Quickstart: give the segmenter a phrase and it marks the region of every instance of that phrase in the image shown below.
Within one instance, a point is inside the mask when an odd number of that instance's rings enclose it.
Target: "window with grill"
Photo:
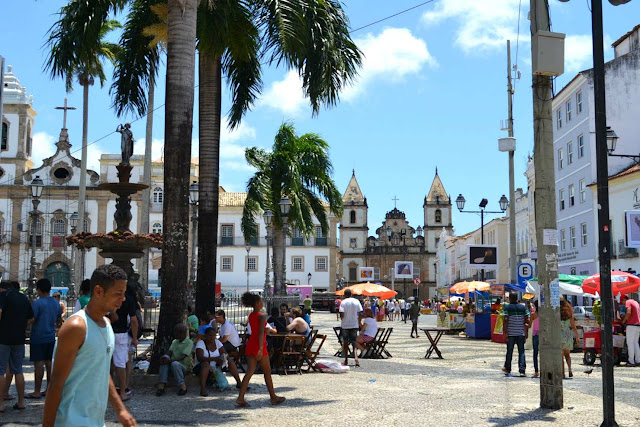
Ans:
[[[257,264],[258,266],[258,263],[257,256],[251,256],[247,257],[247,271],[258,271]]]
[[[152,226],[152,233],[162,233],[162,224],[160,223],[154,223]]]
[[[299,256],[295,256],[293,257],[292,258],[292,271],[303,271],[304,267],[304,257]]]
[[[572,184],[570,185],[569,186],[569,207],[574,206],[575,202],[574,185]]]
[[[435,222],[437,223],[441,223],[442,219],[442,213],[440,209],[437,209],[435,212]]]
[[[576,239],[575,226],[571,226],[570,229],[570,248],[575,248],[576,246]]]
[[[586,223],[582,223],[581,226],[581,242],[582,246],[586,246],[587,244],[587,225]]]
[[[228,272],[233,271],[233,257],[229,256],[225,256],[221,257],[221,271],[223,271]]]
[[[567,164],[572,164],[573,162],[573,142],[569,141],[567,145]]]
[[[356,222],[356,213],[353,209],[351,212],[350,210],[350,222],[351,224],[355,224]]]
[[[327,239],[323,232],[322,227],[320,226],[316,226],[316,234],[315,245],[318,246],[326,246],[327,244]]]
[[[56,235],[64,235],[66,234],[66,230],[65,221],[61,219],[57,219],[53,221],[53,234]]]
[[[584,135],[579,135],[577,139],[578,141],[578,158],[582,158],[584,155]]]
[[[163,189],[160,187],[155,187],[153,191],[153,203],[163,203]]]
[[[42,247],[42,240],[43,226],[41,218],[37,218],[34,224],[33,220],[30,222],[28,239],[27,246],[32,247],[33,238],[35,237],[35,247]]]
[[[318,271],[327,271],[327,257],[316,257],[315,260],[315,270]]]
[[[292,233],[292,246],[304,246],[304,237],[301,231],[297,228],[293,228]]]
[[[233,246],[234,242],[234,226],[232,225],[221,225],[221,245],[226,246]]]
[[[414,267],[413,273],[413,277],[416,278],[420,278],[421,269],[418,267]]]

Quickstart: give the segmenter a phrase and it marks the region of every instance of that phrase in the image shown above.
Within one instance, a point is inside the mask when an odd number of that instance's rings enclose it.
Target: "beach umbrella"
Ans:
[[[384,299],[388,299],[394,297],[397,293],[397,292],[386,287],[375,283],[365,282],[367,283],[361,283],[349,286],[339,291],[336,291],[336,295],[344,295],[344,291],[347,289],[350,289],[353,295],[375,296]]]

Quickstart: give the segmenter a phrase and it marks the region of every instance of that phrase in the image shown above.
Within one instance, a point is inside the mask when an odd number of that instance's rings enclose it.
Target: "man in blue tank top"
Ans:
[[[51,380],[46,397],[43,418],[43,426],[104,426],[107,401],[112,405],[122,426],[135,426],[136,422],[123,404],[109,375],[111,359],[115,343],[114,334],[106,314],[117,310],[125,299],[127,277],[125,271],[114,265],[103,265],[96,269],[91,278],[91,298],[85,309],[79,311],[69,318],[60,329],[54,355]]]

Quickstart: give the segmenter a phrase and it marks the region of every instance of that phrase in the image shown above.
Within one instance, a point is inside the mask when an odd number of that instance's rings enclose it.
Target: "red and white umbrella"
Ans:
[[[611,276],[612,294],[616,295],[619,293],[625,295],[631,293],[637,292],[640,287],[640,278],[630,273],[619,271],[612,271]],[[583,281],[582,288],[585,293],[591,294],[595,295],[597,293],[601,294],[600,287],[600,274],[594,274]]]

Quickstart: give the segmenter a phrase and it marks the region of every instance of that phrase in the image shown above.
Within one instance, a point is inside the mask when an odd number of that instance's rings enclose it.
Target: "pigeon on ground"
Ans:
[[[593,371],[593,368],[590,369],[583,372],[589,376]]]

